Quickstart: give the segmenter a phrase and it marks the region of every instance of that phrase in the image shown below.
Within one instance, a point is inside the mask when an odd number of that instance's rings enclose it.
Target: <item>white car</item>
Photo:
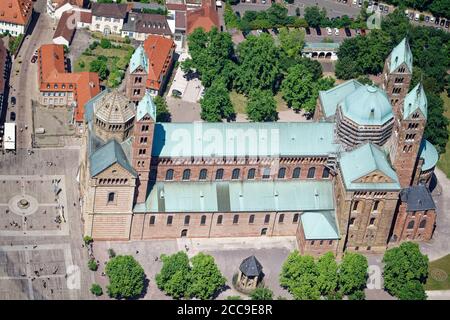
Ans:
[[[334,28],[335,35],[339,35],[339,29],[338,28]]]
[[[326,28],[327,32],[328,35],[332,35],[332,31],[330,27],[328,27]]]
[[[418,21],[420,17],[420,14],[418,13],[416,13],[415,17],[415,21]]]
[[[430,18],[430,22],[434,22],[435,18],[433,16]]]
[[[353,5],[356,5],[357,4],[357,0],[353,0]]]

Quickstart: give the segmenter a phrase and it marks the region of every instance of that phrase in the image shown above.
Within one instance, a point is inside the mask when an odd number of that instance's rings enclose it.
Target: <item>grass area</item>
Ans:
[[[237,93],[237,92],[233,90],[230,94],[230,98],[233,105],[236,113],[239,114],[246,114],[245,110],[246,108],[247,103],[247,99],[243,94]],[[285,101],[283,100],[281,92],[277,92],[279,93],[274,97],[277,104],[277,110],[278,112],[283,111],[289,110],[289,109]]]
[[[441,154],[440,158],[437,165],[447,176],[449,179],[450,177],[450,141],[448,144],[447,142],[445,153]],[[441,92],[441,98],[443,99],[444,103],[444,110],[445,108],[444,114],[449,120],[450,118],[450,99],[444,91],[442,94]],[[450,126],[449,125],[447,129],[450,134]]]
[[[429,262],[429,275],[427,281],[425,285],[425,290],[450,290],[450,255],[446,255],[440,259],[433,261]]]

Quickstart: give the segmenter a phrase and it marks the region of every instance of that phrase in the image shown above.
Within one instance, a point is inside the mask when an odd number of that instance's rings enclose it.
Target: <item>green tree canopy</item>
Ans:
[[[118,255],[108,261],[105,270],[105,272],[109,279],[109,284],[107,287],[108,294],[112,297],[119,299],[124,298],[135,298],[143,293],[145,282],[145,276],[144,271],[140,264],[132,256],[126,255]]]
[[[294,29],[290,30],[287,28],[281,28],[278,37],[280,42],[281,48],[288,58],[296,58],[301,55],[302,50],[304,45],[304,40],[305,34],[303,30],[299,29]]]
[[[158,288],[176,299],[184,297],[187,291],[189,282],[190,267],[189,262],[189,258],[185,252],[180,251],[172,255],[162,255],[161,258],[163,265],[160,272],[156,276],[155,280]]]
[[[224,83],[221,79],[217,79],[210,87],[206,89],[204,96],[200,101],[201,109],[201,118],[206,121],[211,122],[218,122],[225,118],[226,119],[232,119],[235,114],[234,109],[229,96],[229,93]]]
[[[409,242],[404,242],[398,247],[387,250],[384,255],[383,260],[385,264],[383,273],[384,277],[384,287],[389,293],[401,299],[424,297],[423,288],[420,291],[419,284],[422,288],[428,274],[428,257],[421,253],[417,243]]]
[[[238,52],[240,63],[235,80],[235,86],[238,91],[247,94],[253,89],[274,90],[279,74],[280,69],[279,62],[279,49],[275,46],[273,38],[269,35],[264,33],[259,36],[248,35],[247,40],[241,43],[238,48]]]
[[[368,263],[367,258],[360,254],[348,252],[345,253],[339,268],[338,275],[339,273],[339,286],[340,290],[343,294],[350,295],[358,291],[362,291],[366,287]]]
[[[328,252],[320,257],[317,263],[318,276],[317,281],[317,285],[320,292],[322,296],[334,296],[338,285],[338,266],[336,262],[335,258],[332,252]]]
[[[252,300],[273,300],[273,293],[269,288],[265,288],[261,287],[262,288],[257,288],[251,292],[250,296]]]
[[[190,277],[190,283],[188,291],[190,296],[204,300],[211,299],[216,292],[225,285],[226,280],[221,273],[212,256],[203,253],[199,253],[191,259],[192,267]]]
[[[307,21],[308,25],[315,28],[321,26],[321,25],[326,18],[327,17],[326,12],[326,11],[323,7],[322,11],[319,7],[315,6],[305,7],[304,14],[305,20]]]
[[[248,117],[251,121],[259,122],[274,121],[278,121],[278,116],[276,102],[271,91],[267,90],[254,89],[250,93],[246,110]]]
[[[164,98],[158,95],[154,98],[154,102],[157,108],[157,112],[156,121],[159,122],[170,122],[171,118],[171,115],[166,102]]]

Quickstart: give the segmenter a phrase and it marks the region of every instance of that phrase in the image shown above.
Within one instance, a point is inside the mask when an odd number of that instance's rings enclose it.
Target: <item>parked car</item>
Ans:
[[[445,20],[443,19],[441,19],[440,26],[444,26],[445,24]]]
[[[15,112],[11,112],[10,115],[10,121],[15,121],[16,120],[16,116]]]
[[[430,22],[434,22],[435,18],[433,16],[430,18]]]
[[[279,34],[279,30],[276,28],[272,28],[273,33],[277,35]]]
[[[384,13],[388,13],[389,12],[389,8],[390,7],[386,6],[384,8]]]
[[[435,23],[437,26],[439,24],[440,20],[439,18],[436,18]]]
[[[361,34],[360,29],[357,29],[355,30],[357,35],[360,35]]]
[[[361,29],[361,35],[364,36],[366,35],[366,33],[365,29]]]
[[[344,29],[345,31],[345,33],[347,37],[351,37],[351,32],[349,28],[348,27]]]
[[[409,19],[412,20],[414,19],[414,13],[413,12],[409,14]]]
[[[384,7],[381,3],[379,6],[380,13],[381,12],[383,12]]]
[[[339,29],[338,28],[334,28],[334,31],[335,35],[339,35]]]
[[[363,1],[362,0],[358,0],[358,7],[362,7]]]
[[[326,30],[328,35],[332,35],[332,31],[330,27],[327,27]]]
[[[37,61],[38,57],[37,55],[33,55],[32,60],[31,58],[31,63],[35,63]]]
[[[305,30],[306,34],[309,35],[311,34],[311,31],[309,27],[306,27]]]
[[[372,6],[373,5],[373,1],[369,0],[368,3],[369,6]]]
[[[357,0],[353,0],[352,4],[353,2],[353,5],[355,5],[357,4]]]
[[[450,26],[450,20],[447,20],[445,24],[445,27],[448,29]]]
[[[420,15],[421,14],[417,13],[416,12],[414,20],[417,21],[419,20],[420,16]]]
[[[425,16],[425,22],[428,22],[426,23],[430,22],[430,17],[429,16]]]
[[[16,99],[13,95],[11,98],[11,105],[14,106],[16,105]]]
[[[180,97],[182,96],[182,92],[176,89],[173,89],[172,91],[172,95],[175,97]]]
[[[321,30],[321,28],[319,27],[314,28],[316,29],[316,32],[318,36],[321,36],[322,35]]]

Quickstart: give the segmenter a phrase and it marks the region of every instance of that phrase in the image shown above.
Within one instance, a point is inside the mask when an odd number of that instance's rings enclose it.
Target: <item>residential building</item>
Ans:
[[[53,43],[63,45],[69,47],[75,34],[76,29],[81,28],[88,28],[90,24],[91,20],[91,13],[87,11],[66,11],[62,14],[60,18],[56,29],[53,38]]]
[[[53,18],[60,19],[61,15],[66,11],[70,11],[78,9],[80,9],[86,6],[89,1],[85,0],[47,0],[47,7],[46,7],[48,15]]]
[[[164,36],[170,38],[172,37],[172,32],[169,26],[167,19],[164,15],[144,13],[130,12],[127,17],[126,21],[123,26],[122,31],[122,37],[128,36],[130,39],[134,39],[140,41],[146,40],[149,35],[157,35]]]
[[[429,182],[438,159],[437,151],[423,136],[428,107],[425,92],[420,84],[410,91],[405,90],[411,78],[412,54],[406,41],[402,41],[388,57],[384,71],[387,91],[352,80],[320,93],[314,122],[216,123],[157,123],[156,106],[148,90],[136,106],[116,91],[103,91],[86,104],[84,137],[80,177],[85,234],[101,240],[139,240],[168,238],[295,236],[301,253],[320,254],[331,251],[340,256],[345,250],[369,253],[383,252],[389,244],[407,240],[426,241],[431,239],[436,221],[435,205],[429,191]],[[146,71],[152,60],[141,59],[146,51],[141,48],[137,52],[135,65]],[[105,110],[111,113],[105,117]]]
[[[13,36],[17,36],[25,34],[32,17],[33,7],[33,0],[2,0],[0,3],[0,33],[8,33]]]
[[[97,73],[85,72],[72,73],[67,70],[67,65],[64,53],[64,48],[62,45],[48,44],[40,47],[38,54],[38,62],[39,68],[38,75],[39,91],[40,89],[39,103],[45,106],[56,106],[71,107],[73,112],[73,122],[82,122],[84,115],[84,105],[100,92],[99,78]]]
[[[208,32],[214,27],[220,28],[220,22],[215,0],[203,0],[201,7],[193,10],[187,10],[186,23],[187,34],[192,33],[196,28],[201,28]]]
[[[127,4],[107,3],[93,3],[91,8],[92,12],[92,19],[91,23],[90,30],[100,32],[106,35],[112,34],[116,34],[120,35],[129,10],[132,6]]]
[[[134,52],[130,61],[126,76],[126,95],[129,100],[134,102],[138,102],[143,98],[146,91],[155,96],[162,93],[169,77],[172,67],[175,48],[175,44],[173,40],[162,36],[150,35],[144,42],[143,46],[139,46]]]

